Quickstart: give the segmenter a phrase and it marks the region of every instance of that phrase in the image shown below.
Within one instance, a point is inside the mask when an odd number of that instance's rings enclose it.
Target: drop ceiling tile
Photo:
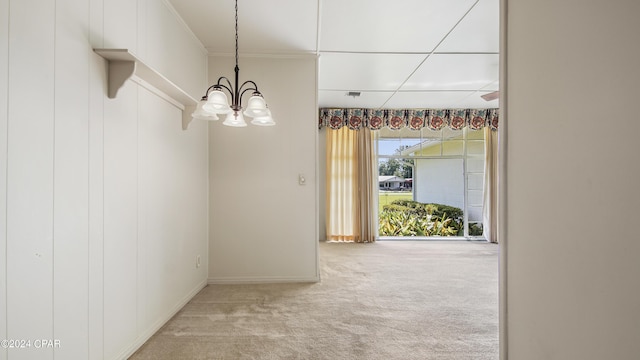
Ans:
[[[393,95],[389,101],[383,106],[386,108],[447,108],[451,107],[455,100],[461,96],[460,92],[452,91],[425,91],[421,92],[418,91],[414,92],[399,92]]]
[[[341,108],[380,108],[385,102],[394,92],[361,92],[360,97],[355,97],[347,96],[345,91],[327,91],[320,90],[318,94],[318,105],[322,108],[330,108],[334,107]]]
[[[436,52],[499,52],[499,4],[500,0],[480,0],[467,15],[463,21],[453,30],[436,50]]]
[[[474,91],[472,92],[466,92],[458,93],[458,96],[454,98],[451,107],[454,108],[474,108],[478,109],[489,108],[499,108],[499,100],[485,101],[481,96],[488,93],[493,91]]]
[[[386,90],[395,91],[402,83],[418,66],[425,56],[421,55],[377,54],[352,54],[331,53],[327,54],[321,54],[319,62],[319,90],[342,90],[346,91],[373,90]]]
[[[243,0],[238,2],[239,49],[241,53],[265,53],[269,54],[288,53],[307,53],[316,51],[317,35],[317,1],[279,0]],[[194,33],[211,53],[232,53],[235,47],[234,1],[183,0],[169,0]]]
[[[413,0],[391,1],[351,0],[323,0],[321,4],[321,22],[320,51],[389,52],[431,52],[445,34],[449,32],[475,2],[475,0]]]
[[[495,81],[480,89],[478,90],[483,91],[490,92],[499,90],[499,81]]]
[[[408,81],[404,85],[401,90],[476,90],[481,89],[498,80],[499,72],[499,54],[434,54],[429,57]]]

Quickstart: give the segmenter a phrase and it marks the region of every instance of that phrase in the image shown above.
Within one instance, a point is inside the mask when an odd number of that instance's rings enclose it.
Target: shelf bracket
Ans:
[[[183,130],[187,130],[190,123],[193,119],[191,115],[196,109],[197,106],[193,105],[187,105],[183,111],[182,112],[182,128]]]
[[[116,98],[118,92],[125,82],[130,79],[145,87],[174,105],[182,111],[182,129],[186,131],[192,119],[191,114],[196,108],[198,101],[157,71],[146,64],[127,49],[95,49],[93,51],[108,61],[108,87],[107,94],[108,98],[112,99]]]
[[[108,68],[108,97],[112,99],[116,98],[117,92],[124,84],[135,72],[136,65],[134,61],[120,61],[117,60],[113,61],[109,61]]]

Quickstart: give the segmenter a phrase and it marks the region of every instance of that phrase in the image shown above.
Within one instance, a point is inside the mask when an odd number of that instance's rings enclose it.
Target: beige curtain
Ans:
[[[377,234],[377,202],[375,189],[377,172],[375,144],[372,131],[368,129],[350,130],[347,126],[337,130],[327,130],[327,162],[326,179],[327,193],[326,204],[327,212],[326,216],[327,240],[338,241],[373,242]]]
[[[484,127],[485,137],[485,153],[484,184],[483,207],[483,232],[484,236],[489,242],[498,243],[497,235],[498,223],[498,135],[498,131],[493,131],[488,127]]]

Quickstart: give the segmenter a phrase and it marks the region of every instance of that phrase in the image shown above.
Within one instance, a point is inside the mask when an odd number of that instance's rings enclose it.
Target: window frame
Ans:
[[[439,140],[440,148],[440,155],[404,155],[400,154],[394,155],[380,154],[380,148],[379,143],[380,139],[399,139],[400,143],[404,137],[400,137],[380,136],[382,135],[393,134],[394,130],[381,132],[376,132],[375,140],[376,142],[378,165],[381,159],[393,159],[397,160],[408,159],[461,159],[463,163],[463,184],[464,188],[463,195],[463,235],[442,237],[438,236],[378,236],[378,239],[386,241],[401,240],[479,240],[486,241],[484,234],[471,236],[469,233],[469,228],[472,223],[479,223],[484,227],[483,218],[478,221],[469,221],[469,208],[478,206],[469,204],[469,179],[470,175],[481,175],[483,180],[483,185],[481,189],[484,198],[485,152],[484,146],[486,141],[483,130],[473,130],[466,127],[460,130],[448,130],[452,133],[458,132],[462,135],[462,139],[455,137],[444,138],[445,134],[443,130],[439,130],[441,136]],[[444,145],[445,141],[462,141],[462,150],[460,155],[443,155]],[[482,171],[469,172],[469,159],[482,160]],[[482,143],[482,153],[478,154],[469,154],[469,142],[475,142]],[[413,183],[412,195],[415,195],[417,180],[416,182],[415,163],[412,171]],[[427,138],[422,137],[424,129],[420,131],[420,137],[414,137],[420,140],[418,144],[424,143]],[[481,138],[475,137],[469,138],[469,132],[480,133],[482,134]],[[376,188],[378,199],[380,196],[380,189],[378,185]],[[482,212],[482,202],[479,206]],[[433,133],[437,131],[427,130]],[[417,130],[410,130],[416,133]],[[470,191],[476,191],[475,188]],[[379,170],[377,175],[380,176]]]

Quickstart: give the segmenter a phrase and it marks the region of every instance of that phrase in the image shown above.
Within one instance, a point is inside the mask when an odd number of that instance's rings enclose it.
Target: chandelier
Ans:
[[[266,103],[255,82],[248,80],[239,85],[238,46],[238,1],[235,0],[235,81],[233,85],[229,79],[223,76],[219,78],[216,84],[209,87],[204,95],[199,102],[197,108],[192,114],[194,119],[215,121],[219,119],[218,115],[226,115],[223,125],[235,127],[243,127],[247,126],[243,116],[252,117],[251,124],[262,126],[271,126],[275,124],[270,111],[267,107]],[[246,107],[243,112],[242,103],[242,98],[248,91],[252,92]],[[231,102],[229,102],[225,90],[231,95]]]

